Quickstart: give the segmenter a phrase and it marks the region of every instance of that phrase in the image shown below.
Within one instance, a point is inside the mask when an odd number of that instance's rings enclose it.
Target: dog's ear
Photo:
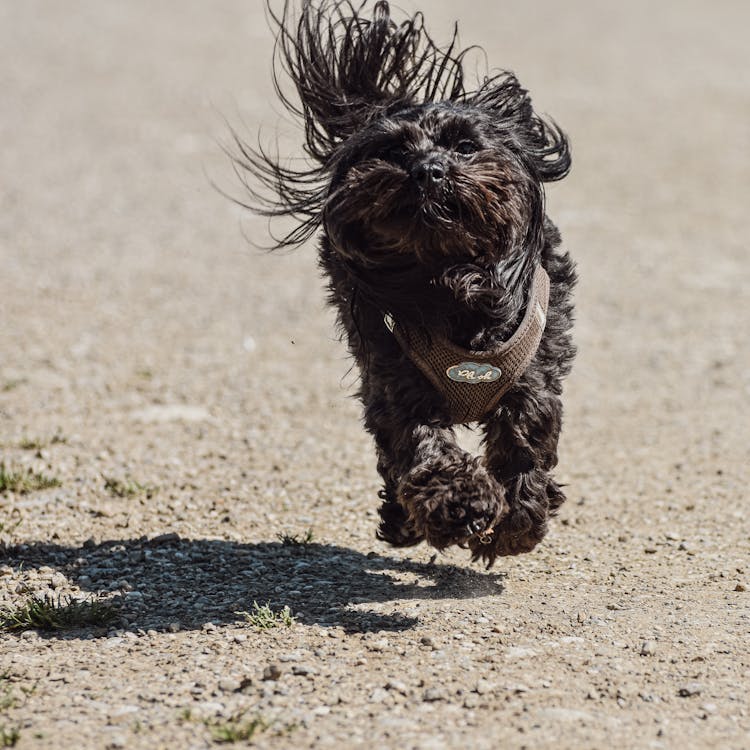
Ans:
[[[365,3],[356,4],[351,0],[302,0],[300,12],[292,12],[290,0],[285,0],[282,13],[275,13],[271,7],[272,0],[267,0],[270,16],[277,29],[274,68],[274,79],[277,92],[287,109],[304,121],[306,136],[306,151],[319,163],[326,164],[338,146],[379,114],[391,108],[418,102],[458,99],[464,94],[462,60],[465,53],[457,48],[457,30],[447,48],[439,48],[426,32],[421,12],[398,24],[392,20],[388,2],[380,0],[373,6],[371,15],[364,16]],[[285,73],[294,84],[298,100],[283,90],[280,72]]]
[[[521,155],[534,169],[539,179],[543,181],[553,181],[562,179],[568,174],[571,164],[570,148],[568,138],[554,121],[542,118],[534,112],[529,94],[511,73],[503,72],[489,78],[474,92],[467,95],[467,103],[490,112],[497,127],[513,140]]]

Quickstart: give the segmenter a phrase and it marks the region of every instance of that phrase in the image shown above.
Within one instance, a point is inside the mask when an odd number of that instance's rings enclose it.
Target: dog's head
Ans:
[[[325,200],[324,221],[335,250],[365,265],[394,264],[412,257],[424,265],[442,268],[448,263],[483,259],[498,260],[534,240],[543,220],[543,198],[540,169],[546,169],[527,148],[528,124],[497,116],[492,108],[467,102],[447,102],[398,106],[377,115],[358,132],[346,139],[331,156],[331,189]],[[505,81],[505,87],[516,86],[515,81]]]
[[[308,170],[289,170],[263,152],[244,147],[236,163],[272,188],[274,198],[265,198],[265,212],[271,215],[295,215],[301,223],[278,244],[298,244],[324,225],[334,250],[348,263],[361,268],[396,267],[415,263],[428,268],[443,268],[450,263],[499,261],[539,247],[544,215],[543,182],[563,178],[570,166],[567,138],[556,126],[535,115],[528,95],[511,73],[500,73],[488,78],[473,91],[465,88],[463,63],[470,50],[458,50],[456,35],[446,48],[438,47],[424,29],[421,13],[398,24],[391,19],[388,3],[381,0],[367,13],[367,1],[357,8],[347,0],[302,0],[300,13],[295,16],[286,1],[282,14],[271,14],[278,26],[277,61],[295,83],[297,99],[278,90],[286,106],[305,121],[306,152],[314,161]]]

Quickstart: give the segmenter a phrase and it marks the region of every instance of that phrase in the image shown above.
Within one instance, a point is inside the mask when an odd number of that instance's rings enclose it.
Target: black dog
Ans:
[[[297,100],[277,89],[286,107],[304,122],[309,168],[300,171],[284,167],[277,158],[237,141],[236,165],[273,192],[250,189],[255,210],[271,216],[292,215],[299,222],[278,246],[298,245],[322,227],[319,262],[329,279],[330,298],[360,370],[365,425],[376,441],[379,471],[384,481],[379,538],[402,547],[425,541],[439,549],[458,543],[491,565],[497,557],[531,551],[546,533],[547,521],[565,499],[549,472],[557,463],[557,446],[562,416],[561,379],[568,374],[575,351],[570,338],[575,268],[545,212],[543,182],[563,179],[571,166],[567,139],[557,126],[535,115],[528,95],[511,73],[498,73],[470,91],[463,80],[467,50],[458,50],[456,33],[447,48],[439,48],[425,30],[421,13],[398,24],[391,19],[388,2],[354,5],[348,0],[305,1],[295,16],[286,2],[281,15],[270,14],[278,29],[276,61],[296,85]],[[484,433],[485,458],[475,458],[456,445],[453,424],[477,421]]]

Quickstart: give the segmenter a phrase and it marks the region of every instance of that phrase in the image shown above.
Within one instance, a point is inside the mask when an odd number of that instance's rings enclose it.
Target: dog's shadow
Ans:
[[[503,574],[484,573],[443,563],[419,563],[373,553],[365,554],[339,546],[317,543],[285,544],[277,541],[251,544],[209,539],[182,539],[169,535],[160,539],[124,539],[73,547],[40,542],[17,545],[0,552],[1,563],[25,569],[52,566],[83,590],[94,593],[117,592],[125,629],[166,629],[178,622],[181,629],[201,629],[208,621],[216,625],[241,621],[238,612],[252,611],[254,603],[269,604],[276,611],[288,605],[299,623],[329,627],[342,626],[347,632],[396,631],[410,629],[419,623],[416,599],[467,599],[501,594]],[[383,612],[391,603],[410,614]]]

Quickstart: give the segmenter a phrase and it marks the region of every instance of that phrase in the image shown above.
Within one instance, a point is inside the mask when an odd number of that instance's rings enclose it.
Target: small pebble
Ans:
[[[293,665],[291,670],[294,675],[303,676],[311,675],[315,673],[315,670],[311,667],[307,665],[303,664]]]
[[[745,585],[741,583],[737,583],[734,589],[735,592],[746,592],[746,589],[747,590]]]
[[[278,680],[281,676],[281,670],[278,665],[274,664],[270,664],[266,666],[263,672],[263,681],[274,681]]]
[[[468,694],[464,699],[463,704],[464,708],[471,709],[475,708],[479,705],[479,701],[476,695]]]
[[[437,688],[429,688],[423,692],[423,701],[428,702],[434,702],[444,700],[445,696],[441,690]]]
[[[216,716],[220,716],[223,714],[225,707],[221,702],[213,701],[208,701],[199,704],[200,713],[205,717]]]
[[[640,651],[640,654],[644,656],[651,656],[655,654],[657,650],[657,646],[656,642],[651,640],[647,640],[642,643]]]
[[[521,694],[529,692],[529,687],[522,683],[511,683],[506,686],[505,689],[510,692]]]
[[[678,692],[679,697],[691,697],[702,694],[703,686],[699,683],[695,682],[691,682],[683,685],[679,687]]]
[[[484,679],[481,679],[477,681],[473,691],[479,695],[484,695],[489,693],[493,688],[491,683]]]
[[[393,680],[388,682],[385,686],[385,690],[392,690],[397,692],[403,695],[407,695],[408,691],[406,684],[397,680]]]
[[[388,698],[388,693],[385,689],[381,688],[375,688],[370,695],[368,701],[371,703],[380,703],[384,701]]]
[[[157,535],[151,538],[148,543],[155,546],[160,545],[178,542],[180,541],[180,535],[175,532],[170,532]]]
[[[234,678],[228,677],[220,680],[218,684],[219,689],[223,692],[238,692],[241,688],[241,684],[240,680]]]

